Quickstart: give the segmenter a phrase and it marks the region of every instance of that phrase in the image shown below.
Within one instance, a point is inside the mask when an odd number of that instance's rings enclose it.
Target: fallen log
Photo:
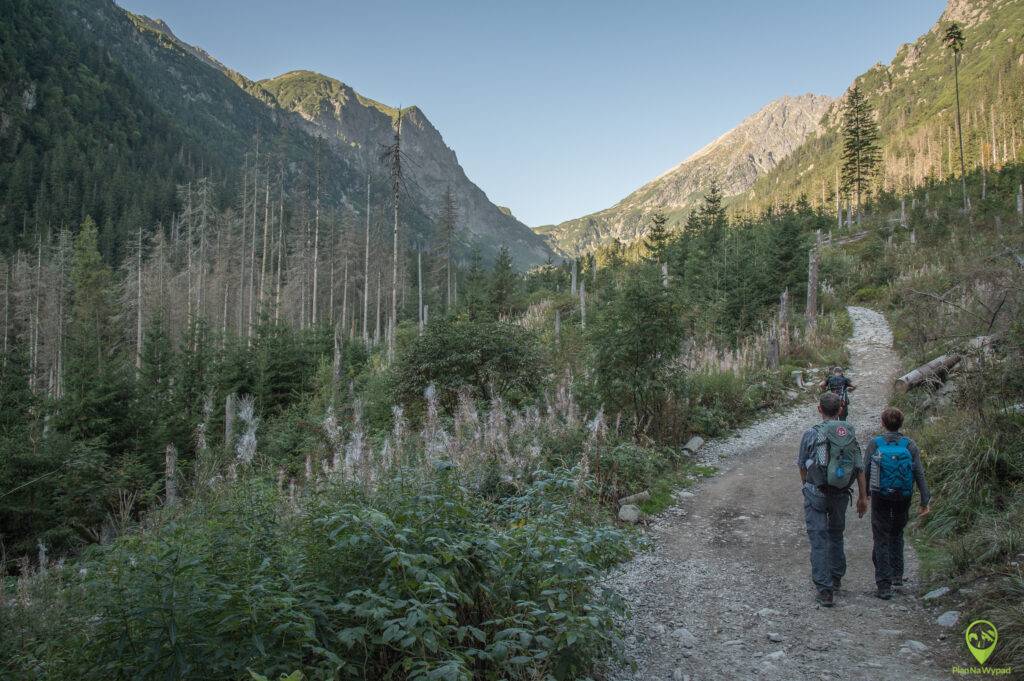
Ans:
[[[621,498],[618,502],[620,506],[631,505],[636,505],[642,502],[650,499],[650,493],[647,489],[641,492]]]
[[[895,380],[895,388],[899,393],[904,393],[930,380],[943,381],[950,370],[961,361],[962,356],[958,354],[940,356],[904,375]]]

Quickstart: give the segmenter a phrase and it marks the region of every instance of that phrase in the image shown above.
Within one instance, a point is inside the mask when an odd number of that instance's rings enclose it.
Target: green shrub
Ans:
[[[505,678],[523,675],[567,679],[584,676],[616,646],[613,619],[619,608],[595,581],[600,571],[630,555],[629,541],[618,529],[580,524],[572,510],[580,495],[575,472],[541,473],[517,495],[492,503],[459,485],[450,472],[385,479],[373,494],[341,482],[311,493],[296,510],[263,481],[251,480],[229,485],[147,530],[91,551],[76,569],[60,568],[37,580],[30,602],[0,607],[0,623],[7,632],[0,647],[0,670],[41,679],[106,679],[110,678],[239,679],[256,669],[271,679],[300,669],[309,679],[427,678]]]
[[[421,404],[426,386],[434,384],[440,405],[449,413],[453,411],[461,391],[468,391],[473,399],[503,398],[512,405],[518,405],[538,394],[544,374],[544,367],[535,335],[512,323],[461,319],[441,319],[430,324],[423,334],[408,345],[399,356],[395,373],[394,395],[399,402],[408,405]]]

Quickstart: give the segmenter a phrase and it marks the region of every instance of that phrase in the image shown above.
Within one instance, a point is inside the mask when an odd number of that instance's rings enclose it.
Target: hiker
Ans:
[[[887,407],[881,414],[883,433],[871,439],[865,452],[864,463],[870,499],[873,543],[872,558],[875,568],[876,596],[887,601],[893,596],[893,587],[902,587],[904,575],[904,551],[903,532],[908,519],[914,482],[920,493],[919,518],[929,514],[930,496],[925,479],[919,448],[913,440],[900,432],[904,417],[902,412],[894,407]]]
[[[839,366],[834,366],[830,375],[819,383],[820,390],[827,390],[839,396],[842,402],[838,420],[847,420],[850,401],[849,393],[854,391],[857,387],[849,378],[845,376],[843,368]]]
[[[867,511],[866,486],[860,447],[851,424],[838,420],[841,407],[840,396],[827,391],[819,399],[818,412],[824,420],[804,433],[796,459],[803,491],[805,520],[810,547],[811,577],[817,589],[816,601],[824,607],[833,607],[835,592],[839,590],[847,567],[843,539],[847,506],[851,504],[852,484],[856,478],[858,489],[856,508],[859,518]]]

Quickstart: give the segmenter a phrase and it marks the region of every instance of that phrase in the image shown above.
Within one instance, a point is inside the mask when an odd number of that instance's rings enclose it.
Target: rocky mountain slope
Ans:
[[[949,0],[943,13],[929,31],[912,43],[900,46],[890,64],[876,64],[855,80],[876,112],[883,156],[876,189],[894,191],[960,175],[955,116],[955,93],[951,52],[943,46],[943,32],[952,21],[960,24],[966,40],[960,66],[960,92],[966,165],[969,175],[1020,158],[1024,149],[1024,0]],[[814,204],[834,211],[836,174],[841,152],[840,118],[844,99],[838,99],[829,108],[821,131],[811,137],[770,172],[758,178],[751,190],[733,201],[737,207],[754,211],[804,195]],[[975,203],[982,198],[979,180],[973,190]]]
[[[822,95],[805,94],[797,97],[786,96],[772,102],[673,168],[638,189],[611,208],[553,226],[540,227],[535,230],[546,237],[553,247],[567,253],[587,252],[612,239],[629,242],[643,235],[649,227],[649,215],[656,210],[681,218],[698,202],[712,180],[717,180],[727,196],[746,192],[758,178],[771,170],[811,135],[818,131],[822,116],[832,104],[832,99]]]
[[[421,196],[427,213],[436,217],[440,210],[442,197],[450,186],[458,207],[461,226],[468,231],[472,242],[483,250],[493,250],[495,244],[508,246],[520,265],[530,265],[545,261],[551,254],[545,242],[505,210],[491,203],[484,192],[467,177],[453,150],[446,145],[440,133],[417,106],[402,109],[402,130],[403,148],[410,162],[405,165],[410,193]],[[338,80],[311,71],[294,71],[256,84],[271,95],[278,106],[301,116],[308,133],[328,138],[337,152],[345,155],[363,174],[379,169],[378,155],[381,149],[392,142],[399,113],[397,109],[365,97]]]

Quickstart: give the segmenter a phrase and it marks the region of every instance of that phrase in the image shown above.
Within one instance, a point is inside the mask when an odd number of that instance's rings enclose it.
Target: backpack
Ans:
[[[890,442],[883,436],[875,437],[876,451],[872,458],[872,489],[887,495],[898,494],[905,499],[913,494],[913,477],[912,473],[913,457],[909,449],[909,441],[908,437],[901,437],[897,442]]]
[[[860,452],[853,427],[846,422],[833,420],[824,422],[814,427],[818,434],[818,439],[815,454],[815,464],[824,471],[824,483],[839,490],[846,490],[852,485]]]
[[[832,375],[827,380],[827,387],[828,391],[832,392],[840,396],[840,397],[844,402],[848,402],[849,397],[847,387],[847,380],[845,376],[836,376]]]

